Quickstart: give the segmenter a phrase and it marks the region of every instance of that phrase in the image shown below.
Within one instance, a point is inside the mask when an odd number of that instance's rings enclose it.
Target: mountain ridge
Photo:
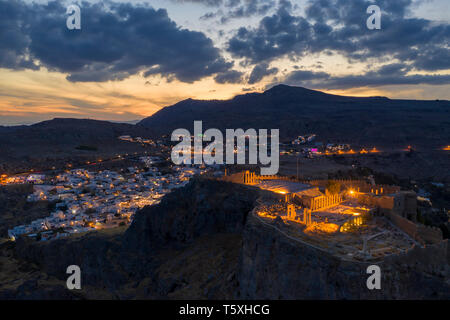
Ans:
[[[136,124],[111,122],[105,120],[66,118],[59,117],[30,125],[12,126],[0,126],[0,146],[11,152],[17,149],[38,145],[46,146],[90,144],[116,141],[117,136],[126,134],[137,136],[150,137],[169,133],[178,128],[193,129],[193,121],[203,120],[203,129],[212,128],[224,129],[231,128],[280,129],[281,139],[285,141],[307,133],[316,133],[318,142],[341,142],[364,146],[391,147],[404,147],[412,145],[440,148],[450,142],[450,102],[445,100],[410,100],[390,99],[386,97],[355,97],[334,95],[310,89],[285,85],[277,85],[261,93],[254,92],[239,95],[227,100],[197,100],[189,98],[163,108],[151,116],[141,120]]]
[[[118,140],[118,136],[125,135],[149,137],[155,135],[150,128],[128,124],[89,119],[56,118],[27,126],[0,127],[0,170],[7,171],[11,170],[15,171],[17,166],[24,169],[31,165],[31,159],[48,162],[52,159],[73,159],[78,156],[84,157],[107,156],[119,153],[135,152],[143,148],[136,144]],[[78,150],[79,146],[88,146],[97,151]]]
[[[161,109],[151,116],[140,121],[137,125],[151,128],[160,134],[168,134],[178,128],[193,129],[193,121],[203,120],[203,129],[212,128],[224,129],[231,128],[279,128],[281,139],[291,139],[306,133],[316,133],[321,141],[341,141],[366,145],[376,145],[380,137],[384,144],[391,146],[404,147],[410,144],[431,145],[436,146],[445,145],[450,138],[449,122],[450,102],[443,100],[412,100],[390,99],[386,97],[355,97],[334,95],[306,88],[278,85],[261,93],[250,93],[236,96],[227,100],[201,100],[187,99]]]

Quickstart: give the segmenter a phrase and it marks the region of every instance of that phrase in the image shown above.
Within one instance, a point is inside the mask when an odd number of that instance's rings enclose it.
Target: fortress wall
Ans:
[[[360,194],[358,196],[358,201],[362,204],[379,207],[381,213],[386,214],[391,211],[403,217],[406,217],[414,221],[416,216],[417,210],[417,201],[416,196],[414,192],[401,192],[394,195],[384,195]]]
[[[393,212],[390,212],[385,215],[400,229],[416,240],[423,244],[432,244],[441,242],[443,240],[443,236],[442,231],[438,228],[426,226],[422,224],[418,224],[403,217]]]
[[[381,213],[385,215],[394,225],[414,239],[422,243],[436,243],[443,240],[442,231],[438,228],[433,228],[420,224],[416,224],[417,201],[414,192],[402,192],[393,196],[373,196],[369,194],[363,194],[358,196],[358,202],[365,205],[378,207]]]
[[[266,180],[280,180],[298,182],[324,188],[326,187],[329,181],[338,182],[344,189],[351,188],[360,191],[358,192],[381,194],[391,194],[400,192],[400,187],[396,186],[382,185],[371,185],[363,180],[356,180],[336,179],[330,180],[326,179],[306,180],[300,180],[286,176],[272,175],[259,175],[247,170],[224,177],[221,180],[236,183],[242,183],[251,184]]]
[[[391,210],[395,213],[403,217],[405,217],[405,198],[404,194],[399,193],[401,194],[396,194],[394,197],[394,208]]]
[[[383,196],[379,197],[370,197],[374,199],[376,205],[380,207],[380,209],[385,210],[393,210],[395,207],[395,200],[393,197],[387,196]]]
[[[284,176],[270,175],[259,175],[247,170],[248,171],[243,171],[226,176],[222,177],[221,180],[235,183],[246,184],[253,184],[259,182],[257,181],[266,180],[277,180],[292,181],[296,181],[298,180],[288,177]]]
[[[363,180],[334,179],[330,180],[326,179],[318,179],[316,180],[305,180],[301,181],[301,182],[325,188],[329,180],[330,181],[337,182],[344,188],[352,188],[361,192],[367,193],[370,192],[378,194],[391,194],[400,192],[400,187],[397,186],[385,185],[382,184],[372,185]]]
[[[421,224],[417,224],[417,231],[418,237],[426,243],[430,244],[437,243],[441,242],[443,238],[442,230],[438,228],[434,227],[426,226]]]
[[[418,220],[417,219],[417,196],[415,192],[408,192],[406,193],[405,194],[405,201],[404,208],[406,217],[414,221]]]
[[[389,219],[390,219],[392,223],[412,238],[417,240],[418,231],[417,229],[417,225],[413,222],[391,211],[390,211],[385,214]]]
[[[401,254],[395,254],[385,257],[383,263],[388,265],[391,264],[404,264],[412,266],[432,265],[437,267],[441,266],[441,269],[450,263],[450,244],[448,239],[447,239],[425,246],[426,247],[415,246],[409,250],[405,253]]]
[[[298,180],[286,176],[268,175],[255,175],[255,179],[258,180],[279,180],[290,181],[294,181],[296,182]]]
[[[245,172],[240,172],[225,176],[220,179],[223,181],[225,181],[235,183],[240,183],[240,184],[244,183],[244,180]]]
[[[358,196],[358,202],[365,205],[370,206],[379,207],[380,211],[380,212],[385,214],[395,209],[395,201],[394,197],[390,196],[378,196],[376,197],[369,194],[361,194],[359,195]]]

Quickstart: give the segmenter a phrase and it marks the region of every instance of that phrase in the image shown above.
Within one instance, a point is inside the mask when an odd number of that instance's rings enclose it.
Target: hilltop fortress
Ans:
[[[78,264],[83,271],[83,297],[100,298],[107,296],[135,298],[256,299],[446,299],[450,298],[449,263],[450,252],[447,239],[438,243],[422,245],[404,234],[379,212],[362,210],[363,206],[358,204],[352,207],[349,199],[328,209],[311,212],[311,221],[303,222],[304,205],[297,203],[297,197],[260,188],[253,184],[232,183],[209,177],[197,177],[184,187],[167,194],[159,204],[145,207],[137,212],[134,220],[127,230],[110,234],[103,231],[89,233],[82,237],[65,238],[42,242],[25,242],[22,238],[14,245],[14,256],[21,261],[33,262],[47,275],[58,279],[63,287],[67,278],[66,269],[68,264]],[[0,290],[0,297],[46,297],[58,291],[54,284],[41,282],[38,290],[28,293],[25,285],[13,290]],[[374,264],[381,268],[381,290],[369,290],[366,285],[368,266]],[[374,213],[374,219],[344,230],[327,229],[332,223],[339,227],[340,219],[344,222],[363,216],[354,213]],[[293,206],[292,217],[288,217],[288,206]],[[37,277],[35,272],[25,274],[29,278]],[[290,181],[282,177],[280,181]]]
[[[421,246],[438,243],[443,240],[442,232],[439,228],[429,227],[417,222],[417,198],[414,191],[403,191],[397,186],[370,183],[363,180],[299,180],[281,176],[270,176],[258,175],[250,171],[243,171],[222,177],[222,180],[256,187],[269,192],[273,198],[278,200],[272,204],[265,202],[265,210],[261,210],[259,215],[268,218],[280,217],[285,221],[297,222],[307,228],[315,225],[316,229],[330,233],[344,233],[356,227],[365,225],[374,218],[383,218],[415,244]],[[330,192],[329,185],[336,186],[334,192]],[[377,221],[378,227],[381,221]],[[364,235],[368,238],[372,235]]]

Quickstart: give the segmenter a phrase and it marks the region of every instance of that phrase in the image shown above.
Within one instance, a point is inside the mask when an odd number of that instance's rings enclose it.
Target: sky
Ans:
[[[263,91],[279,83],[310,88],[336,94],[359,96],[384,96],[402,99],[450,99],[450,1],[446,0],[188,0],[97,1],[0,0],[0,125],[28,124],[59,117],[85,118],[118,121],[133,121],[149,116],[161,108],[185,99],[228,99],[238,94]],[[68,30],[66,9],[71,3],[80,6],[81,29]],[[368,29],[366,22],[371,15],[366,8],[375,3],[381,10],[381,29]]]

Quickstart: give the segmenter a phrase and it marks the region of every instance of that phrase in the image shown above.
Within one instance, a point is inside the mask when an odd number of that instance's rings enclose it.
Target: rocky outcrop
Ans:
[[[263,224],[253,216],[249,216],[243,235],[243,245],[238,278],[240,285],[240,298],[247,299],[450,299],[449,266],[449,247],[447,241],[424,248],[415,248],[403,255],[391,256],[378,265],[381,269],[381,290],[368,290],[366,282],[369,275],[365,272],[370,263],[363,263],[344,261],[330,254],[292,240],[268,226]]]
[[[137,213],[133,222],[124,237],[124,247],[146,253],[151,252],[153,248],[171,244],[185,245],[201,235],[220,233],[241,233],[245,224],[248,213],[253,209],[259,194],[258,190],[241,185],[207,179],[197,179],[192,182],[182,189],[176,190],[165,197],[159,205],[145,208]]]
[[[145,208],[137,212],[132,224],[124,234],[120,229],[90,233],[84,236],[79,236],[38,243],[21,239],[17,241],[15,248],[15,257],[36,264],[41,271],[64,281],[67,277],[66,270],[69,265],[77,265],[81,268],[83,285],[108,291],[114,297],[135,298],[140,290],[139,298],[157,298],[180,297],[181,292],[189,292],[188,288],[195,288],[197,298],[213,297],[220,298],[222,293],[226,291],[222,296],[231,297],[231,280],[236,272],[238,257],[240,252],[241,234],[249,213],[254,207],[259,194],[257,190],[239,185],[207,179],[194,179],[184,188],[175,190],[163,198],[160,204]],[[203,246],[197,242],[209,236],[208,241],[215,244],[216,250],[209,246]],[[202,261],[207,261],[216,268],[214,272],[202,266]],[[167,274],[162,266],[167,265],[170,259],[173,272]],[[220,245],[225,239],[231,239],[236,248],[231,248],[228,244]],[[216,272],[221,270],[225,272],[229,282]],[[188,265],[194,271],[186,273],[182,272]],[[199,266],[195,267],[187,261],[196,260]],[[202,269],[209,276],[203,280]],[[96,297],[95,293],[89,295]],[[173,266],[179,266],[179,270]],[[213,288],[207,289],[213,284]]]
[[[138,298],[255,299],[450,299],[449,267],[450,247],[447,241],[421,248],[414,248],[405,254],[389,257],[379,264],[382,273],[381,290],[368,290],[366,285],[368,264],[341,260],[331,254],[291,239],[270,226],[264,224],[251,213],[261,192],[251,187],[202,178],[193,180],[185,187],[174,191],[163,198],[160,204],[139,210],[132,224],[125,232],[116,229],[42,243],[30,243],[20,240],[15,246],[15,258],[33,263],[43,274],[65,281],[67,265],[78,264],[82,271],[82,285],[92,290],[81,293],[84,298],[114,298],[127,299]],[[61,290],[60,285],[50,284],[42,296],[32,294],[37,282],[28,282],[16,290],[17,298],[56,297]],[[6,291],[0,288],[0,296],[10,297],[16,294],[10,289]],[[45,276],[38,278],[40,287],[44,286]]]
[[[26,281],[22,284],[15,290],[8,289],[0,291],[0,300],[69,300],[80,299],[83,297],[68,290],[62,285],[50,285],[47,283],[43,283],[37,280],[33,279]]]
[[[119,263],[120,259],[120,236],[114,235],[105,235],[92,233],[82,237],[61,239],[42,243],[37,243],[20,239],[17,242],[15,250],[16,257],[29,261],[35,264],[45,273],[53,276],[59,279],[67,279],[66,270],[69,265],[77,265],[81,268],[83,277],[83,284],[114,290],[129,280],[129,276]]]

